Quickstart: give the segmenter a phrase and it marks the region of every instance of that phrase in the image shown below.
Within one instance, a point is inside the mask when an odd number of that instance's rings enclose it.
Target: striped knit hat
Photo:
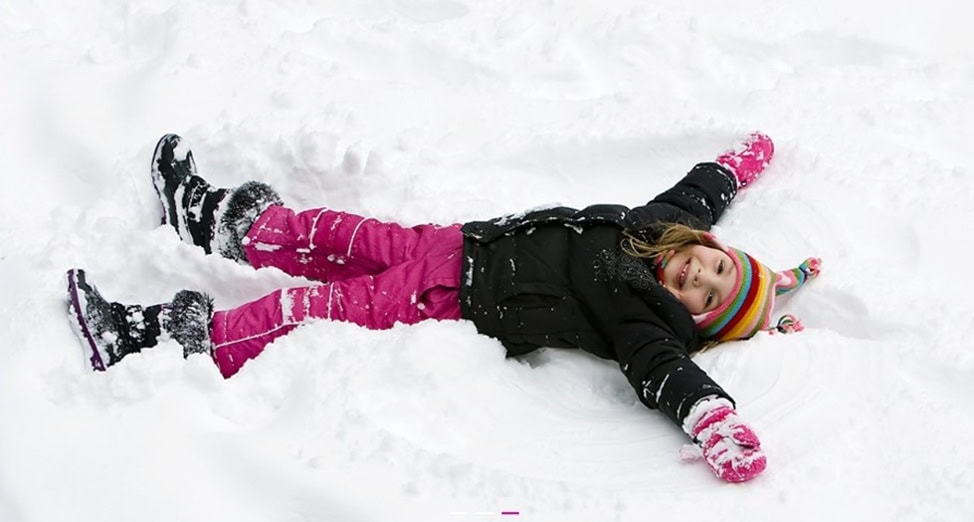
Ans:
[[[792,291],[819,274],[820,259],[808,258],[799,267],[776,273],[743,251],[720,244],[711,234],[707,234],[711,240],[727,253],[736,267],[737,279],[729,297],[717,308],[704,314],[693,316],[704,338],[722,341],[750,338],[761,330],[788,332],[800,331],[802,326],[793,315],[782,316],[775,325],[771,326],[771,316],[776,296]]]

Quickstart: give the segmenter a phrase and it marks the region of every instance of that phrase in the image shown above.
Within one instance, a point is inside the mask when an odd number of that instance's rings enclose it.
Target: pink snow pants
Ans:
[[[267,344],[304,323],[319,319],[347,321],[372,329],[387,329],[398,323],[413,324],[426,319],[460,319],[459,292],[463,239],[459,226],[420,225],[409,228],[347,213],[324,209],[307,210],[298,213],[281,206],[271,206],[258,217],[244,241],[244,249],[249,261],[254,268],[276,267],[291,275],[317,280],[320,284],[277,290],[266,296],[233,309],[216,312],[211,323],[211,339],[214,346],[213,357],[224,378],[234,375],[246,361],[259,355]]]

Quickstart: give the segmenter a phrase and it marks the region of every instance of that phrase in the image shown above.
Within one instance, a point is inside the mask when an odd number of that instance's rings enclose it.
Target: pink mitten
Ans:
[[[774,146],[772,140],[765,134],[758,132],[754,132],[733,147],[716,158],[716,162],[730,170],[736,177],[740,187],[744,187],[753,182],[763,171],[772,159],[774,152]]]
[[[760,446],[760,441],[752,430],[737,415],[730,402],[721,398],[708,398],[697,403],[685,419],[683,428],[694,440],[699,447],[707,464],[718,477],[729,482],[742,482],[752,479],[761,473],[766,467],[766,457]]]

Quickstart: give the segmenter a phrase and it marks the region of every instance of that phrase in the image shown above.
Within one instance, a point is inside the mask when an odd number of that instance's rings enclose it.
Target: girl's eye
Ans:
[[[723,271],[724,264],[723,260],[720,260],[718,265],[717,274],[721,274]]]
[[[709,308],[711,305],[713,301],[713,292],[708,292],[707,296],[705,300],[705,308]]]

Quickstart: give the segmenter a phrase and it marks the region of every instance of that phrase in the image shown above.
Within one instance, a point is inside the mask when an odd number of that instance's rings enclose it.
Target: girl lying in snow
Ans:
[[[412,324],[427,319],[470,319],[480,332],[499,339],[512,357],[543,347],[577,348],[617,362],[646,407],[660,410],[691,437],[710,468],[722,479],[739,483],[761,474],[767,463],[756,434],[737,416],[731,397],[689,358],[709,343],[749,338],[761,330],[796,331],[801,325],[788,316],[771,326],[775,295],[794,289],[818,274],[819,260],[809,258],[796,269],[775,273],[742,251],[723,245],[708,231],[742,187],[751,184],[771,160],[774,146],[768,137],[756,132],[712,162],[698,164],[677,184],[640,208],[598,204],[581,210],[559,207],[466,224],[401,226],[330,209],[292,211],[269,186],[253,181],[232,189],[214,188],[198,175],[192,154],[177,135],[166,135],[157,143],[150,172],[163,208],[163,218],[184,241],[256,268],[272,266],[322,283],[280,290],[234,309],[214,311],[211,300],[205,293],[182,290],[168,303],[151,306],[125,305],[105,300],[79,268],[68,271],[69,313],[95,370],[104,370],[128,355],[172,338],[183,347],[184,356],[200,352],[212,357],[223,376],[229,378],[270,343],[303,323],[318,319],[349,321],[371,329],[387,329],[398,323]]]

